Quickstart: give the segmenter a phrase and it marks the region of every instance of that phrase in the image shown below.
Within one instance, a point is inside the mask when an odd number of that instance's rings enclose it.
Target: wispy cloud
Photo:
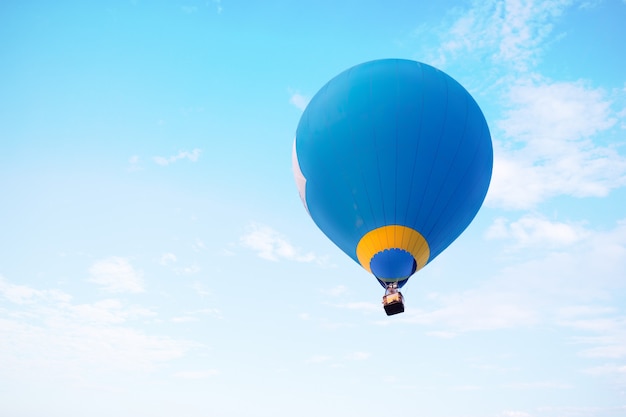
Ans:
[[[206,287],[206,286],[203,282],[199,281],[195,281],[191,286],[191,287],[199,296],[204,297],[211,296],[213,293],[210,289]]]
[[[89,269],[90,276],[88,280],[100,286],[105,291],[116,293],[136,293],[144,291],[142,272],[135,269],[127,259],[119,257],[112,257],[97,261]]]
[[[162,265],[168,267],[175,273],[179,275],[186,275],[195,274],[201,271],[200,267],[196,265],[178,266],[178,258],[175,254],[171,253],[165,253],[160,256],[159,263]]]
[[[132,155],[128,160],[129,165],[128,166],[127,170],[131,172],[143,170],[142,169],[140,161],[140,157],[136,155]]]
[[[371,353],[362,351],[354,351],[356,352],[351,352],[339,357],[336,357],[328,355],[319,354],[313,355],[306,359],[304,363],[313,364],[324,364],[325,366],[329,366],[333,368],[342,368],[352,364],[351,366],[355,366],[357,362],[362,362],[368,360],[372,356]]]
[[[603,365],[591,367],[584,370],[583,371],[585,374],[600,378],[609,378],[615,385],[621,389],[626,389],[626,366],[623,361],[619,363],[607,363]],[[626,411],[626,408],[623,410]]]
[[[223,10],[222,1],[220,0],[212,0],[212,1],[216,8],[217,13],[220,14],[221,14]]]
[[[443,306],[430,311],[410,310],[396,322],[412,323],[428,326],[436,326],[444,329],[428,334],[439,337],[449,338],[458,333],[477,331],[495,330],[522,326],[526,327],[538,324],[538,317],[534,308],[526,305],[523,298],[519,298],[513,293],[475,290],[471,290],[459,294],[433,297]],[[379,324],[387,324],[386,321]]]
[[[557,236],[547,237],[535,229],[547,221],[542,217],[531,217],[532,221],[520,224],[521,231],[517,231],[507,222],[497,235],[510,239],[520,248],[538,244],[540,249],[528,257],[526,250],[511,254],[507,266],[472,289],[444,294],[432,294],[420,303],[421,309],[409,302],[406,312],[392,320],[378,319],[374,322],[379,325],[416,325],[422,327],[427,335],[440,338],[453,338],[462,333],[496,331],[504,329],[527,328],[542,325],[570,328],[578,336],[571,340],[580,345],[580,356],[589,358],[623,359],[626,355],[626,319],[622,310],[612,303],[612,290],[623,287],[623,277],[626,270],[626,221],[618,222],[613,230],[596,231],[566,224],[561,234],[559,223],[544,225],[549,230],[554,229]],[[381,313],[380,304],[360,303],[341,307]]]
[[[0,351],[3,355],[3,372],[24,374],[30,372],[39,376],[48,374],[60,378],[74,378],[87,372],[110,371],[148,371],[154,369],[157,364],[178,358],[197,345],[192,342],[151,335],[136,329],[134,324],[156,317],[156,312],[139,306],[127,305],[116,299],[104,299],[89,303],[75,303],[69,294],[53,289],[43,289],[13,284],[4,279],[0,279],[0,296],[9,302],[0,313]]]
[[[612,290],[623,287],[623,277],[626,270],[626,222],[622,221],[613,230],[603,231],[586,230],[572,234],[565,233],[555,241],[530,231],[521,241],[525,244],[543,242],[541,248],[528,257],[525,250],[512,255],[507,266],[479,284],[476,288],[447,294],[433,294],[422,303],[422,309],[408,308],[406,312],[392,321],[380,319],[377,324],[386,325],[404,323],[423,326],[428,335],[447,338],[466,332],[489,331],[511,328],[530,327],[540,324],[568,327],[580,332],[575,342],[581,344],[581,355],[587,357],[626,358],[626,319],[620,309],[611,304]],[[512,232],[509,226],[504,233],[508,236]],[[567,245],[567,251],[563,250],[563,244]],[[584,239],[577,238],[582,234]]]
[[[202,151],[197,148],[190,152],[188,151],[180,151],[178,154],[167,157],[157,156],[153,157],[154,162],[162,166],[166,166],[174,163],[180,160],[186,159],[195,163],[199,158]]]
[[[162,254],[160,259],[159,262],[160,264],[165,266],[170,264],[173,263],[177,262],[177,257],[175,254],[171,253],[166,253]]]
[[[185,312],[183,315],[174,317],[170,319],[171,322],[176,323],[183,323],[200,321],[202,317],[210,317],[216,319],[222,319],[223,317],[220,309],[214,308],[206,308],[197,310]]]
[[[482,282],[475,288],[448,294],[432,294],[420,310],[409,304],[406,312],[392,321],[378,319],[377,324],[386,325],[402,323],[415,324],[426,328],[426,334],[437,337],[449,338],[465,332],[486,331],[535,326],[541,324],[575,329],[579,335],[573,341],[581,345],[580,354],[586,357],[621,358],[626,357],[626,316],[606,301],[611,299],[611,290],[623,287],[623,273],[626,269],[626,222],[621,220],[613,230],[599,231],[571,229],[558,223],[544,225],[545,219],[532,217],[530,222],[520,224],[521,231],[517,231],[507,223],[496,234],[511,238],[521,245],[540,244],[542,249],[529,257],[520,254],[521,260],[509,262],[509,266],[499,271],[492,277]],[[558,236],[548,237],[544,235],[545,230],[536,231],[538,225],[552,231]],[[368,311],[369,307],[358,304],[351,306]],[[371,304],[372,311],[380,311],[380,306]],[[563,245],[567,246],[567,251],[563,251]]]
[[[310,100],[311,99],[306,96],[305,96],[298,92],[292,92],[289,102],[294,106],[299,109],[303,111],[304,111],[308,104]]]
[[[332,297],[337,297],[344,294],[348,291],[348,288],[344,285],[338,285],[336,286],[324,291],[324,292]]]
[[[626,365],[620,364],[622,365],[614,364],[607,364],[598,366],[586,369],[585,372],[590,375],[599,376],[611,375],[613,376],[618,375],[626,378]]]
[[[360,361],[369,359],[372,356],[371,353],[367,352],[360,351],[356,351],[351,353],[347,355],[346,359],[353,361]]]
[[[553,83],[545,80],[540,82],[524,82],[512,87],[508,93],[509,109],[503,119],[498,124],[506,139],[495,143],[494,173],[487,202],[492,205],[516,209],[528,209],[549,198],[560,195],[570,195],[576,197],[604,197],[613,189],[626,185],[626,158],[620,155],[617,149],[610,145],[601,145],[592,141],[595,136],[615,126],[618,119],[612,108],[612,103],[601,90],[591,88],[581,83]]]
[[[50,299],[59,302],[69,302],[72,297],[68,294],[58,290],[53,289],[49,290],[39,290],[29,286],[13,284],[0,275],[0,295],[5,299],[14,304],[28,304],[35,303],[39,300],[44,299]]]
[[[312,252],[304,252],[290,243],[287,238],[275,230],[268,226],[257,224],[250,224],[247,231],[240,239],[240,244],[244,247],[255,251],[260,258],[272,261],[287,260],[299,262],[311,262],[324,263],[325,259],[318,256]]]
[[[573,338],[573,342],[585,346],[592,346],[583,349],[580,353],[583,357],[598,358],[619,359],[626,358],[626,316],[615,313],[609,313],[605,315],[592,314],[560,321],[561,325],[579,330],[592,335],[590,336],[580,336]]]
[[[518,249],[529,248],[554,248],[565,247],[579,242],[591,234],[581,224],[575,224],[551,221],[539,215],[533,214],[528,214],[516,221],[509,221],[504,218],[497,218],[486,232],[487,239],[504,239],[514,241],[513,246]]]
[[[621,120],[623,125],[624,116],[611,92],[604,91],[583,80],[562,82],[552,80],[538,72],[540,60],[565,34],[553,34],[555,23],[564,11],[576,4],[581,8],[586,4],[569,0],[550,0],[539,2],[526,2],[518,0],[476,0],[467,8],[456,7],[451,13],[453,24],[443,26],[436,31],[441,37],[440,46],[428,62],[443,68],[459,65],[466,69],[473,64],[479,77],[462,80],[465,86],[476,91],[478,100],[484,99],[487,109],[491,104],[497,110],[488,112],[494,140],[494,166],[493,177],[487,201],[490,205],[508,209],[529,209],[552,197],[563,195],[578,197],[605,197],[614,189],[626,185],[626,158],[620,154],[615,140]],[[487,89],[497,101],[488,102],[489,97],[480,96]],[[423,32],[432,32],[434,28],[423,28]]]
[[[485,1],[475,0],[469,10],[454,9],[457,14],[455,22],[443,31],[439,50],[432,60],[436,66],[444,66],[449,59],[454,59],[458,56],[472,56],[478,61],[487,63],[491,66],[505,66],[510,70],[524,72],[536,65],[544,50],[547,38],[552,33],[554,17],[559,16],[571,2],[570,0],[549,0],[537,2],[491,0]]]
[[[180,7],[182,11],[187,14],[192,14],[197,12],[199,7],[195,6],[184,5]]]
[[[192,245],[192,249],[197,252],[199,252],[203,250],[207,250],[207,247],[202,240],[197,238]]]

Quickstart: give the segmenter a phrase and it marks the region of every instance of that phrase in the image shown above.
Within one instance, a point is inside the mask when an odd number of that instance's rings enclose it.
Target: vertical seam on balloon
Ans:
[[[371,198],[367,189],[365,180],[362,166],[359,158],[356,158],[357,162],[357,166],[359,171],[359,175],[362,185],[360,189],[364,192],[366,199],[367,205],[370,212],[371,217],[373,218],[373,214],[371,202]],[[354,129],[353,125],[354,121],[350,121],[350,139],[352,144],[353,152],[358,152],[358,146],[355,139]],[[364,221],[365,228],[362,230],[367,230],[368,228]],[[359,241],[360,241],[365,233],[364,233],[359,237]],[[356,198],[353,197],[354,201],[356,205]]]
[[[451,198],[447,201],[436,220],[432,225],[433,230],[442,218],[441,214],[442,215],[446,210],[450,202],[454,200],[452,196],[456,195],[462,182],[458,182],[454,190],[451,194]],[[476,158],[479,153],[480,146],[477,142],[472,155],[472,156],[462,176],[465,177],[468,171],[470,171],[474,164]],[[469,119],[469,109],[470,97],[466,94],[466,114],[464,130],[463,134],[463,138],[465,138],[467,129],[467,123]],[[481,128],[480,137],[482,137],[483,135],[484,124]],[[448,245],[452,242],[448,242],[447,241]],[[457,238],[455,237],[452,241]]]
[[[355,209],[355,216],[363,218],[360,215],[360,207],[351,187],[346,179],[346,184],[347,188],[350,193],[352,202]],[[353,131],[354,118],[351,117],[347,119],[350,120],[349,128],[350,130],[350,135],[349,139],[352,144],[353,152],[357,153],[357,145],[355,142]],[[370,212],[372,211],[371,206],[371,202],[369,194],[367,191],[367,187],[365,187],[365,182],[363,179],[363,173],[359,164],[358,168],[359,168],[363,185],[361,189],[365,190],[365,194],[367,198],[367,201],[370,207]],[[352,72],[353,68],[349,69],[346,77],[349,82]],[[355,254],[358,262],[358,255],[356,252],[356,246],[355,248]],[[348,104],[347,108],[352,108],[352,106]],[[359,162],[359,157],[355,159]],[[354,225],[356,231],[357,225]],[[360,235],[359,240],[363,237]],[[350,93],[348,97],[351,97]],[[345,175],[344,178],[345,181]]]
[[[348,181],[346,180],[345,169],[341,164],[334,164],[337,168],[337,173],[347,190],[351,190]],[[336,143],[334,134],[329,137],[330,148],[332,152],[331,158],[337,159],[338,157],[337,145]],[[322,94],[320,95],[320,99],[325,98],[331,85],[331,81],[324,86]],[[330,132],[328,117],[325,117],[324,122],[324,128],[326,132]],[[348,78],[351,70],[348,70]]]
[[[372,204],[372,199],[370,194],[368,190],[367,184],[364,173],[365,170],[363,166],[360,158],[356,158],[358,162],[358,167],[362,184],[361,190],[363,190],[366,197],[367,204],[369,208],[370,216],[371,220],[374,224],[364,224],[365,228],[362,230],[371,230],[376,227],[376,221],[374,212]],[[354,134],[354,118],[350,118],[350,136],[351,142],[353,146],[353,152],[358,153],[359,148]],[[359,241],[360,241],[367,232],[365,232],[360,236]],[[355,204],[357,203],[355,198],[353,196],[353,200]],[[347,77],[350,78],[350,72]],[[358,259],[358,254],[354,253],[357,255],[357,261]],[[366,264],[361,266],[366,267]],[[355,250],[356,253],[356,247]]]
[[[394,112],[395,114],[395,153],[394,176],[394,213],[393,223],[398,224],[397,212],[398,208],[398,165],[399,159],[398,155],[399,149],[398,139],[399,108],[398,99],[400,87],[399,82],[399,62],[395,60],[395,66],[396,100],[394,100],[395,106]],[[394,228],[394,243],[396,240],[396,228]],[[402,228],[402,233],[404,230]]]
[[[417,127],[417,139],[416,143],[414,156],[412,162],[412,169],[411,178],[408,191],[410,194],[409,200],[406,206],[406,208],[404,220],[404,224],[406,224],[409,216],[409,209],[411,206],[413,191],[413,186],[415,178],[416,161],[418,157],[421,139],[421,132],[423,120],[423,113],[424,107],[425,97],[424,89],[420,88],[421,94],[420,106],[417,113],[419,117],[419,123]],[[422,65],[418,63],[420,71],[420,77],[419,81],[423,84],[424,74],[424,69]],[[414,223],[409,226],[413,227]]]
[[[476,146],[476,147],[472,156],[472,158],[467,168],[464,173],[464,175],[469,171],[470,171],[474,164],[476,158],[479,153],[480,146]],[[463,229],[459,231],[459,233],[455,238],[448,242],[445,242],[448,244],[440,244],[441,246],[445,248],[446,247],[456,239],[467,226],[469,226],[470,220]],[[460,186],[460,182],[455,188],[454,193],[456,193]],[[442,211],[444,213],[445,209],[448,205],[451,200],[450,199]],[[473,220],[478,211],[476,211],[472,217]],[[441,216],[439,216],[437,220],[437,224],[441,218]]]
[[[383,189],[381,179],[380,163],[377,140],[378,138],[375,126],[371,126],[372,130],[374,146],[374,151],[376,158],[376,169],[378,173],[377,177],[380,196],[381,207],[382,209],[383,221],[382,225],[386,225],[386,217],[384,201]],[[371,111],[374,104],[373,101],[373,76],[370,71],[369,78],[369,98],[368,103]],[[382,244],[382,236],[378,235],[380,247]],[[374,219],[376,227],[380,226],[378,223],[377,219]]]
[[[372,198],[369,192],[369,190],[365,176],[365,171],[368,167],[367,166],[363,167],[360,161],[359,165],[361,177],[361,182],[362,180],[363,187],[362,187],[366,194],[371,217],[372,224],[368,226],[365,230],[370,230],[376,227],[376,218],[375,213],[373,209]],[[361,238],[368,232],[366,231]],[[369,265],[366,266],[369,268]],[[369,260],[366,261],[369,262]],[[352,124],[351,127],[352,129]]]
[[[444,117],[441,124],[441,129],[438,137],[436,141],[436,149],[430,166],[430,170],[426,178],[425,182],[426,186],[423,195],[427,195],[430,187],[432,173],[439,154],[441,139],[445,130],[445,126],[447,121],[448,115],[449,94],[448,87],[448,83],[446,78],[442,72],[438,72],[439,75],[444,82],[445,87],[446,91],[445,96],[445,102],[444,109],[443,113]],[[416,212],[414,224],[421,213],[423,205],[421,201],[419,207],[419,208]],[[428,235],[427,233],[425,237]]]
[[[441,210],[439,211],[439,215],[436,217],[434,222],[432,223],[431,232],[439,222],[443,214],[450,203],[450,201],[453,201],[456,194],[462,182],[458,182],[455,187],[455,188]],[[467,94],[465,102],[466,106],[463,134],[460,141],[457,147],[454,157],[452,161],[451,166],[453,166],[458,154],[461,145],[465,140],[467,135],[468,117],[468,105]],[[474,153],[463,176],[459,178],[464,178],[467,171],[472,165],[477,152],[479,146],[475,146]],[[448,175],[450,171],[449,170],[444,181],[444,183],[447,179]]]
[[[456,160],[462,143],[465,138],[466,134],[467,126],[467,113],[468,111],[467,100],[465,100],[465,112],[464,119],[463,132],[455,150],[451,161],[446,171],[441,184],[446,184],[449,176],[455,165]],[[431,215],[433,215],[433,208],[436,206],[441,195],[441,191],[444,187],[439,187],[429,211],[426,215],[426,218],[430,218]],[[441,213],[445,210],[440,210],[438,215],[434,218],[436,224],[441,216]],[[431,226],[429,230],[425,232],[429,235],[434,228],[431,222]],[[458,187],[458,183],[451,195],[453,197]],[[446,207],[449,203],[450,199],[449,198],[444,207]],[[445,122],[443,132],[446,132]],[[450,81],[446,79],[446,85]]]

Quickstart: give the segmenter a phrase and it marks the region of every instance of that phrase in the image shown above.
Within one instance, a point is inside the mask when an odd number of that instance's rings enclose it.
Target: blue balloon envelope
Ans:
[[[461,85],[445,73],[429,65],[409,60],[385,59],[360,64],[343,72],[327,83],[313,98],[305,110],[298,125],[293,151],[294,173],[302,201],[315,223],[336,245],[379,280],[384,287],[394,282],[401,288],[410,276],[430,262],[452,243],[469,226],[482,204],[490,184],[493,162],[493,150],[488,125],[477,103]]]

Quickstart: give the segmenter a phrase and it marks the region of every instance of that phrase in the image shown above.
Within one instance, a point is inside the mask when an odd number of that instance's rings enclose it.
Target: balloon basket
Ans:
[[[404,311],[404,299],[401,293],[399,291],[394,293],[386,294],[383,298],[383,304],[385,312],[389,316],[405,312]]]

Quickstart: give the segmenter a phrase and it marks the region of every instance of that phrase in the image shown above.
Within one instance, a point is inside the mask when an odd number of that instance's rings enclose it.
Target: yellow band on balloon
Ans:
[[[371,273],[370,263],[373,256],[382,251],[388,249],[402,249],[410,253],[415,259],[417,266],[417,270],[421,269],[427,264],[430,255],[430,251],[428,243],[420,233],[413,229],[405,226],[397,225],[390,225],[377,228],[369,232],[362,237],[357,246],[356,251],[359,262],[367,271]]]

